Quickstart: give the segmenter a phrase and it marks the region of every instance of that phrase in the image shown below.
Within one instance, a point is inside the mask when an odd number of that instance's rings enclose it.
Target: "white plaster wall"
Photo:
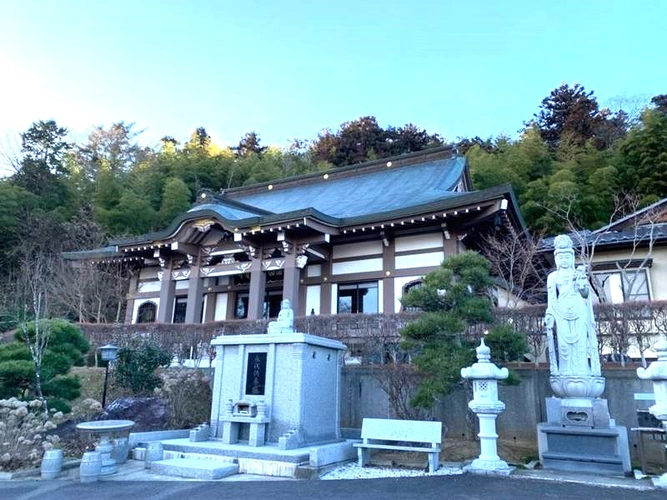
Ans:
[[[383,262],[382,258],[371,258],[363,260],[333,263],[332,272],[335,275],[368,272],[382,271]]]
[[[139,279],[140,280],[152,280],[157,279],[158,275],[158,273],[161,269],[157,267],[145,267],[140,270]]]
[[[417,254],[397,256],[395,258],[395,269],[405,269],[432,266],[439,266],[444,259],[444,251],[436,251],[438,252],[433,252]]]
[[[337,314],[338,312],[338,298],[339,288],[338,284],[332,284],[331,289],[331,308],[330,310],[332,314]]]
[[[653,260],[652,267],[648,268],[648,280],[650,289],[651,299],[655,301],[662,300],[667,300],[667,248],[654,248],[651,256]],[[643,259],[647,254],[646,249],[638,249],[633,255],[628,251],[624,251],[604,252],[598,249],[595,254],[593,260],[594,263],[601,262],[613,262],[618,260],[639,259]]]
[[[228,300],[228,293],[217,293],[216,295],[215,304],[214,321],[221,321],[227,319],[226,317]]]
[[[430,248],[443,248],[444,243],[442,234],[440,232],[435,233],[420,235],[395,238],[395,251],[400,252],[427,249]]]
[[[152,302],[156,304],[158,312],[160,305],[160,300],[157,296],[156,298],[144,299],[139,299],[135,300],[133,310],[132,319],[132,323],[135,324],[137,320],[138,310],[141,305],[146,302]]]
[[[361,256],[382,254],[382,241],[372,241],[368,242],[358,243],[334,246],[333,251],[333,259],[341,258],[345,258]]]
[[[383,280],[379,280],[378,283],[378,310],[379,314],[384,312],[383,307],[384,284]],[[393,311],[387,311],[390,313]]]
[[[148,282],[140,282],[137,288],[137,292],[141,293],[150,292],[160,292],[161,282],[159,281],[150,281]]]
[[[409,283],[419,280],[424,277],[416,275],[417,276],[403,277],[398,277],[394,279],[394,298],[395,296],[394,311],[396,312],[400,312],[402,308],[402,305],[400,301],[403,295],[403,287]]]
[[[321,312],[321,305],[320,301],[321,285],[313,285],[307,287],[306,292],[306,306],[305,311],[306,315],[310,315],[313,309],[318,316]]]
[[[499,287],[495,287],[495,291],[498,303],[498,307],[503,308],[510,308],[523,307],[529,305],[527,302],[512,294],[508,290]]]
[[[315,265],[310,265],[306,267],[306,273],[307,277],[317,277],[321,276],[322,265],[318,264],[313,264]]]

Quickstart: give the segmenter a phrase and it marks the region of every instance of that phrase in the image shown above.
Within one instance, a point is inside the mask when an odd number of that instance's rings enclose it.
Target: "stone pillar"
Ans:
[[[187,303],[186,311],[185,324],[201,323],[203,300],[203,280],[200,276],[200,268],[198,263],[190,267],[191,272],[189,277]]]
[[[261,260],[262,251],[259,251],[257,257],[252,258],[251,275],[249,293],[249,302],[247,314],[247,319],[254,320],[261,319],[263,315],[263,306],[265,293],[266,275],[262,269]]]
[[[173,320],[173,312],[175,296],[175,282],[172,278],[172,262],[168,261],[162,268],[162,273],[160,293],[160,298],[157,317],[157,322],[162,323],[171,323]]]

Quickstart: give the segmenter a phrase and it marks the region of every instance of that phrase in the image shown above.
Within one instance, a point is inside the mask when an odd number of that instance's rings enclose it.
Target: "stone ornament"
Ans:
[[[652,380],[656,404],[649,408],[649,412],[662,422],[663,427],[667,430],[667,339],[662,335],[653,348],[657,354],[657,360],[652,362],[647,368],[641,367],[637,369],[637,376],[643,380]],[[654,485],[660,488],[667,489],[667,472],[658,477],[653,479]]]
[[[468,404],[469,408],[477,415],[479,422],[480,456],[470,464],[466,466],[465,470],[475,473],[489,473],[505,475],[509,474],[512,469],[506,462],[500,459],[497,452],[497,446],[496,417],[505,409],[505,405],[498,397],[498,381],[506,379],[509,373],[507,368],[500,368],[490,361],[490,349],[482,339],[476,350],[478,361],[471,366],[461,369],[461,377],[473,381],[473,398]]]

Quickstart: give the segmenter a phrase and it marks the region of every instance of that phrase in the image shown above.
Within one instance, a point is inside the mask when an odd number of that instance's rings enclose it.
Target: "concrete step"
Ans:
[[[220,479],[231,475],[238,474],[239,468],[239,464],[230,463],[217,460],[206,460],[190,458],[175,458],[152,462],[150,468],[152,472],[159,474],[170,476],[208,480]]]

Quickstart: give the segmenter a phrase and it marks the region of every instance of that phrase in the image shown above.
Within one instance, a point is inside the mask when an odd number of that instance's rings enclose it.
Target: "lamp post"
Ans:
[[[109,364],[117,358],[118,347],[112,344],[108,344],[99,348],[101,355],[102,360],[107,362],[106,366],[102,399],[102,408],[106,408],[106,399],[108,378],[109,368]]]
[[[467,406],[478,416],[480,430],[479,434],[481,451],[480,456],[463,469],[474,473],[508,475],[512,469],[506,462],[500,459],[497,453],[496,417],[505,409],[505,404],[498,399],[498,381],[508,378],[508,368],[499,368],[490,361],[490,348],[486,346],[482,338],[480,344],[476,350],[478,362],[469,367],[461,368],[461,377],[473,380],[473,398]]]

